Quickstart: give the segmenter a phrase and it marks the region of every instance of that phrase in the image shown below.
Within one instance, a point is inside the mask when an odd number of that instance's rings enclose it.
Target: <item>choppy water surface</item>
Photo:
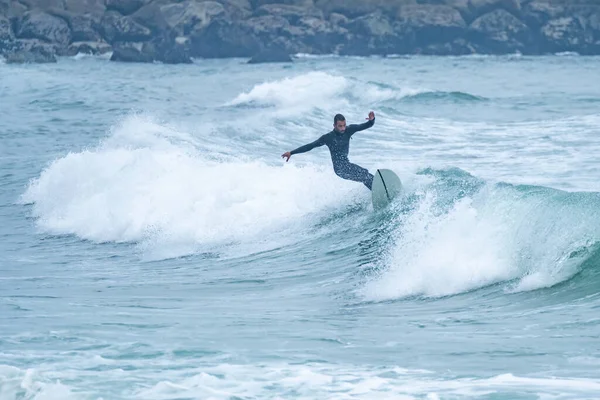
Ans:
[[[207,60],[181,66],[118,64],[95,58],[67,58],[54,65],[0,65],[0,223],[0,399],[250,399],[261,398],[520,399],[593,399],[600,393],[600,182],[599,58],[557,56],[553,57],[376,58],[302,57],[295,64],[248,65],[242,60]],[[334,113],[342,112],[350,123],[362,123],[370,110],[376,111],[376,126],[353,136],[350,160],[370,169],[393,168],[405,184],[405,195],[384,212],[373,212],[369,192],[362,185],[335,177],[325,146],[283,162],[280,154],[314,140],[330,129]]]

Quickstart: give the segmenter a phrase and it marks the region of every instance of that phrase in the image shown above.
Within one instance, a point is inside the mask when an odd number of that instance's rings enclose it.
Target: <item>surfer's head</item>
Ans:
[[[345,131],[346,127],[346,122],[345,117],[341,114],[336,114],[334,118],[334,128],[337,132],[342,133]]]

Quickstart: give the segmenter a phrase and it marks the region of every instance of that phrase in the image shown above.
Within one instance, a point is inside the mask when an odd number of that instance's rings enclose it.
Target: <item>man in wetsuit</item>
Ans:
[[[371,111],[367,119],[368,121],[362,124],[353,124],[346,126],[346,121],[344,116],[340,114],[335,115],[334,120],[334,129],[328,133],[323,135],[315,141],[283,154],[282,156],[287,162],[292,155],[306,152],[318,147],[325,145],[329,148],[333,165],[334,171],[341,178],[354,181],[361,182],[371,191],[373,176],[368,170],[357,165],[349,162],[348,158],[350,137],[355,133],[367,129],[373,126],[375,121],[374,111]]]

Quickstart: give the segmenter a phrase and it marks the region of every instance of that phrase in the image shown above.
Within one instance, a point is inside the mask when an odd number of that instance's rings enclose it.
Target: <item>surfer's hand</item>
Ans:
[[[375,118],[374,112],[372,110],[371,112],[369,112],[368,118],[365,119],[372,120]]]
[[[288,150],[288,152],[286,152],[280,157],[285,158],[286,158],[286,162],[289,161],[290,156],[291,158],[291,154]]]

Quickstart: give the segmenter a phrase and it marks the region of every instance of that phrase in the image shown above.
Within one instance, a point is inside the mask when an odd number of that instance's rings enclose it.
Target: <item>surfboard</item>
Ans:
[[[373,207],[376,211],[386,207],[402,190],[402,184],[400,178],[392,171],[388,169],[378,169],[374,175],[372,186],[372,197]]]

